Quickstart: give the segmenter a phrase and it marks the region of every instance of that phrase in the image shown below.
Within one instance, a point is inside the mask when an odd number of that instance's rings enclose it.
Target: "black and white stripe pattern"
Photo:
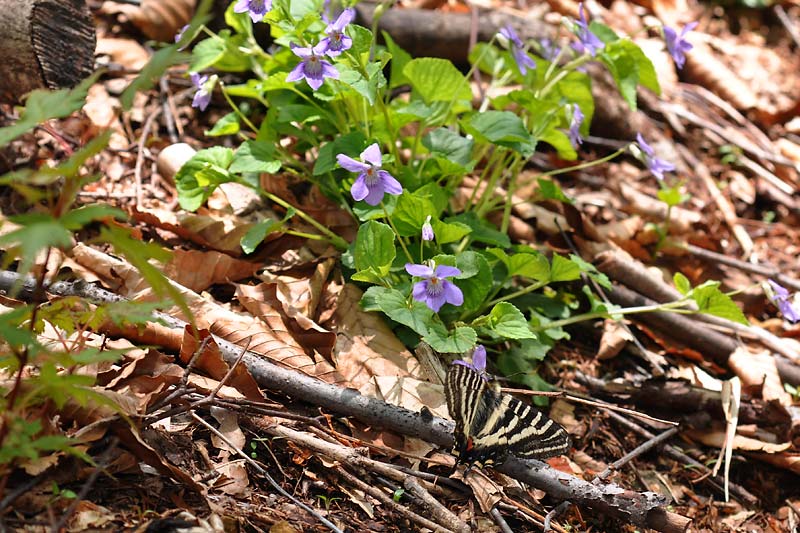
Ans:
[[[501,393],[497,387],[484,380],[480,373],[461,365],[454,365],[449,368],[445,383],[446,398],[449,411],[456,424],[454,454],[458,456],[458,462],[480,466],[501,462],[508,453],[520,458],[532,458],[541,459],[563,454],[568,450],[571,444],[569,435],[562,426],[550,419],[537,409],[509,395]]]

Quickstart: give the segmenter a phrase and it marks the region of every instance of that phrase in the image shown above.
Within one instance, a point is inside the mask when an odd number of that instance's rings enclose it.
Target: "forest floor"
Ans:
[[[179,208],[173,175],[188,153],[212,146],[231,146],[230,136],[205,135],[229,112],[218,93],[204,113],[191,106],[194,93],[184,64],[169,69],[154,88],[137,93],[129,111],[120,111],[119,94],[154,54],[127,10],[102,2],[96,11],[100,57],[110,68],[89,90],[84,110],[20,137],[2,151],[10,170],[63,160],[104,129],[112,130],[108,147],[87,161],[85,175],[99,176],[77,191],[77,205],[108,203],[126,212],[128,220],[115,223],[173,252],[162,272],[177,284],[202,333],[199,337],[175,324],[85,333],[84,344],[125,351],[121,360],[97,362],[86,369],[98,391],[126,407],[127,418],[106,405],[42,407],[44,419],[80,437],[94,464],[58,451],[6,472],[0,496],[3,529],[31,531],[328,531],[324,519],[345,531],[408,531],[439,530],[540,531],[550,510],[555,531],[642,531],[647,527],[589,500],[559,507],[560,499],[490,468],[449,476],[454,459],[447,448],[350,418],[334,406],[310,404],[283,389],[269,390],[241,364],[231,372],[226,362],[247,350],[308,376],[419,412],[449,417],[440,385],[430,384],[408,341],[408,331],[358,306],[363,290],[344,276],[338,251],[327,243],[303,239],[308,224],[270,235],[249,255],[241,249],[242,236],[266,218],[282,219],[287,209],[238,184],[225,184],[193,213]],[[635,39],[648,54],[661,42],[643,30],[653,16],[682,25],[698,20],[685,67],[677,72],[664,51],[653,51],[662,91],[660,97],[640,88],[638,110],[630,110],[601,74],[594,79],[595,112],[590,133],[578,150],[583,161],[602,159],[641,133],[676,167],[685,201],[668,211],[659,198],[659,183],[628,156],[557,175],[557,183],[571,202],[527,201],[515,207],[508,232],[512,240],[567,255],[575,252],[614,282],[613,303],[629,307],[670,299],[676,272],[696,286],[713,279],[733,298],[749,321],[747,328],[669,315],[639,315],[574,324],[540,361],[535,379],[562,393],[544,402],[550,416],[569,431],[573,443],[568,455],[547,459],[552,471],[663,497],[662,511],[689,519],[688,531],[797,532],[800,513],[800,324],[792,324],[765,295],[760,284],[772,278],[794,293],[800,290],[800,13],[798,4],[755,8],[615,1],[592,6],[592,16]],[[46,272],[84,280],[139,302],[153,299],[149,278],[107,247],[96,244],[97,227],[76,233],[73,245],[49,254]],[[350,213],[288,171],[261,183],[269,192],[352,242],[358,228]],[[576,17],[578,5],[563,1],[528,7],[495,1],[490,9],[506,17],[533,17],[556,33],[562,15]],[[532,198],[538,175],[571,165],[544,147],[530,158],[521,174],[530,185],[515,191],[518,198]],[[0,217],[20,214],[20,190],[0,189]],[[467,16],[471,8],[454,3],[432,6],[437,16]],[[664,217],[669,217],[670,246],[657,246]],[[3,104],[0,126],[14,122],[16,110]],[[234,343],[233,357],[209,335]],[[40,335],[62,341],[55,328]],[[423,7],[409,2],[395,10]],[[177,307],[166,313],[186,318]]]

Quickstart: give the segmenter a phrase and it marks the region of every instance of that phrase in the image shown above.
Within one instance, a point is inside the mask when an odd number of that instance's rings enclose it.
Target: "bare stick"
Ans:
[[[723,493],[724,480],[719,476],[715,476],[711,475],[711,470],[701,463],[692,458],[671,445],[668,444],[663,447],[663,452],[679,462],[689,465],[704,474],[703,479],[711,483],[713,487]],[[648,439],[655,438],[654,434],[635,423],[611,411],[605,411],[613,419],[629,429]],[[742,486],[729,482],[729,486],[730,492],[744,502],[750,505],[755,505],[759,502],[758,498],[749,492]]]
[[[318,520],[332,531],[339,533],[343,533],[337,526],[323,517],[313,509],[297,499],[282,488],[257,462],[252,459],[234,444],[223,434],[192,411],[190,414],[195,420],[207,428],[229,446],[233,450],[262,475],[263,475],[274,489]]]
[[[610,465],[602,472],[595,477],[601,480],[605,480],[613,471],[618,469],[630,461],[662,443],[679,432],[678,427],[673,427],[646,441]]]
[[[465,533],[469,533],[471,528],[437,500],[414,478],[409,476],[403,483],[404,488],[420,500],[423,506],[430,512],[433,519],[438,523],[454,531]]]
[[[503,391],[526,395],[556,397],[560,397],[568,401],[589,405],[595,407],[599,407],[624,413],[631,416],[667,425],[678,426],[677,422],[661,419],[639,412],[602,401],[582,398],[572,393],[561,391],[550,392],[532,391],[521,389],[514,389],[502,388]]]
[[[385,505],[401,514],[420,526],[441,533],[451,533],[451,531],[423,517],[404,506],[399,504],[379,489],[368,484],[340,467],[336,472],[343,477],[349,482],[378,500]]]
[[[501,513],[497,507],[493,507],[490,512],[490,514],[493,519],[503,533],[513,533],[513,530],[509,526],[503,517]]]

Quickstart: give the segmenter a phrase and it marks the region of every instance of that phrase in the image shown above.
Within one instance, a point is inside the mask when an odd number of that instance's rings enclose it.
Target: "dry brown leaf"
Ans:
[[[68,527],[70,531],[87,531],[91,529],[101,529],[117,519],[116,514],[108,509],[84,499],[79,501],[68,522]]]
[[[309,272],[309,268],[294,268],[289,272],[278,274],[263,272],[258,277],[268,283],[276,283],[277,296],[284,307],[284,312],[289,315],[296,311],[311,319],[317,316],[319,303],[328,279],[337,262],[334,258],[328,258],[312,265],[314,270]]]
[[[766,401],[776,400],[781,404],[787,406],[792,404],[791,396],[785,391],[777,369],[775,358],[768,351],[752,352],[744,347],[739,347],[729,357],[728,364],[732,371],[742,380],[742,384],[748,388],[753,388],[760,391],[762,398]]]
[[[754,453],[749,455],[762,461],[784,469],[794,473],[800,475],[800,453],[787,453],[767,454],[769,453]]]
[[[135,72],[141,70],[149,61],[150,55],[145,48],[134,39],[118,38],[106,38],[98,39],[96,50],[96,54],[101,55],[108,55],[113,63],[117,63],[125,69]]]
[[[489,513],[503,498],[503,489],[491,479],[481,469],[471,469],[465,478],[461,479],[471,487],[473,494],[483,513]]]
[[[189,22],[194,12],[198,0],[141,0],[140,5],[135,5],[113,2],[104,2],[102,10],[107,14],[123,14],[128,17],[133,24],[149,38],[165,42],[171,42],[179,29]]]
[[[351,387],[359,389],[374,376],[402,376],[422,379],[422,372],[419,363],[394,334],[379,314],[364,312],[359,305],[362,293],[355,285],[346,284],[340,294],[334,315],[332,328],[338,333],[336,353],[336,363],[337,369]]]
[[[108,147],[117,150],[121,150],[130,145],[119,117],[120,103],[118,99],[110,95],[103,84],[93,84],[89,89],[88,94],[83,109],[89,119],[94,127],[98,132],[108,129],[112,131]]]
[[[280,364],[331,383],[340,383],[345,380],[327,361],[316,361],[307,355],[281,323],[265,323],[251,316],[236,313],[221,306],[175,284],[192,312],[199,328],[204,328],[226,340],[240,346],[248,345],[250,351],[263,355]],[[85,246],[80,245],[75,248],[75,260],[101,276],[106,284],[115,287],[119,295],[138,301],[149,301],[154,298],[148,285],[130,264]],[[104,330],[141,342],[160,345],[176,351],[181,350],[184,344],[183,331],[168,328],[154,324],[148,324],[146,328],[128,327],[119,329],[104,324]],[[164,311],[185,320],[179,309]]]
[[[792,446],[791,442],[781,443],[771,443],[748,437],[737,434],[733,439],[732,449],[744,451],[763,452],[771,454],[782,452],[787,450]],[[726,432],[722,430],[710,430],[706,431],[696,430],[687,430],[685,433],[691,438],[711,447],[721,448],[725,445]]]
[[[211,435],[212,444],[218,449],[227,451],[233,453],[243,449],[246,443],[246,438],[238,423],[238,415],[234,412],[227,409],[212,407],[210,413],[219,423],[218,431],[225,436],[227,442],[213,433]],[[232,449],[228,442],[235,447]]]
[[[170,211],[154,209],[142,210],[131,209],[132,220],[170,231],[181,237],[201,246],[237,257],[244,255],[240,243],[243,236],[249,231],[254,224],[242,221],[232,215],[227,215],[225,219],[214,218],[208,210],[201,208],[196,214],[190,213],[174,213]],[[280,238],[281,234],[274,233],[266,236],[265,243]]]
[[[215,251],[175,250],[171,259],[163,270],[168,277],[195,292],[201,292],[214,284],[234,282],[251,276],[259,269],[261,265],[248,261],[233,258],[225,254]]]
[[[191,328],[187,325],[184,331],[184,341],[180,351],[180,359],[187,364],[194,356],[198,349],[202,346],[203,350],[195,360],[195,367],[201,369],[215,379],[222,380],[228,373],[230,368],[223,358],[218,346],[207,330],[199,330],[199,340],[193,334]],[[245,397],[252,401],[263,402],[264,397],[255,381],[244,364],[238,364],[225,383],[241,392]]]
[[[357,225],[352,216],[323,194],[315,184],[308,188],[308,183],[305,179],[288,175],[274,176],[262,173],[261,185],[265,191],[272,193],[281,198],[293,206],[300,209],[328,228],[334,231],[348,241],[354,239]],[[304,191],[303,195],[295,194],[295,191]]]
[[[202,394],[209,394],[214,391],[219,387],[219,381],[205,376],[193,373],[189,375],[188,384]],[[224,384],[216,393],[216,396],[223,399],[229,399],[238,400],[245,399],[245,396],[235,388]]]
[[[360,392],[366,395],[373,396],[395,405],[417,412],[426,407],[435,415],[442,418],[450,418],[446,403],[442,386],[419,380],[415,378],[398,376],[374,376],[370,382],[361,387]]]
[[[251,313],[270,325],[277,324],[285,325],[294,338],[311,353],[315,351],[321,354],[331,361],[333,349],[336,342],[336,334],[326,330],[293,307],[290,302],[280,301],[277,283],[263,283],[257,286],[236,284],[236,295],[241,304]]]
[[[596,359],[605,360],[613,358],[617,356],[633,338],[629,330],[619,321],[606,319],[604,323],[603,331]]]

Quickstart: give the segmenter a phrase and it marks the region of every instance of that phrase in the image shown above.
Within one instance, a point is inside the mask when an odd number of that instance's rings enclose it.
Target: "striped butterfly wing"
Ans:
[[[460,365],[453,365],[448,372],[445,387],[448,409],[456,423],[454,452],[461,463],[487,465],[502,461],[509,452],[519,458],[534,458],[541,459],[566,453],[570,446],[570,437],[564,428],[550,419],[537,409],[509,395],[504,394],[482,379],[480,373]]]

